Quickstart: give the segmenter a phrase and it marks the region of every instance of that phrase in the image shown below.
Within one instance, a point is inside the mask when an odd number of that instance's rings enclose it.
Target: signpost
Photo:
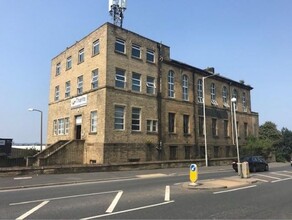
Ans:
[[[190,167],[190,178],[191,184],[195,185],[198,178],[198,168],[196,164],[191,164]]]

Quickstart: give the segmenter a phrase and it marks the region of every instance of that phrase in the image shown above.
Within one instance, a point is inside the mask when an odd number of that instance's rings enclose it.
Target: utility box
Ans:
[[[249,166],[248,162],[243,162],[242,165],[242,176],[241,174],[242,178],[249,178],[250,176]]]

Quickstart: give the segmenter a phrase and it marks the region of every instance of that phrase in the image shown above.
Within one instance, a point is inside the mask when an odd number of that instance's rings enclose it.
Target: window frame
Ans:
[[[174,128],[176,128],[175,123],[176,122],[175,119],[175,113],[171,112],[169,112],[168,115],[168,132],[171,133],[175,133],[176,129]]]
[[[155,63],[155,51],[150,49],[146,49],[146,62],[153,63]]]
[[[77,78],[77,95],[79,95],[83,94],[83,75],[82,75],[78,77]]]
[[[78,64],[85,62],[84,61],[84,48],[83,48],[79,50],[78,53]]]
[[[124,130],[125,128],[125,106],[119,105],[115,105],[114,110],[114,130]]]
[[[190,116],[185,114],[183,116],[183,131],[184,135],[186,135],[190,134]]]
[[[157,133],[158,131],[158,120],[147,120],[146,122],[147,130],[146,128],[147,132]]]
[[[90,114],[90,132],[92,133],[96,133],[97,131],[97,111],[95,110],[96,111],[91,111]]]
[[[65,98],[66,98],[70,97],[71,83],[72,82],[68,81],[66,82],[65,83]]]
[[[125,40],[118,38],[117,38],[115,42],[115,52],[122,54],[126,54],[126,49]]]
[[[132,106],[131,121],[131,130],[134,131],[141,131],[141,108],[133,107]]]
[[[116,88],[120,88],[125,89],[126,81],[126,71],[118,68],[116,68],[115,79],[115,86]]]
[[[55,101],[59,101],[60,99],[60,86],[58,85],[56,86],[55,87],[54,100]]]
[[[134,72],[132,72],[132,91],[137,92],[141,92],[141,74]]]
[[[99,73],[98,69],[94,69],[96,70],[92,70],[91,79],[91,89],[97,89],[98,87]]]
[[[168,75],[168,97],[171,98],[175,98],[175,74],[173,70],[169,70]]]
[[[188,77],[187,75],[183,75],[182,78],[182,89],[183,97],[182,97],[184,101],[189,101],[189,96],[188,81],[189,83]]]
[[[131,53],[132,58],[141,59],[141,46],[137,44],[132,44]]]
[[[198,101],[199,103],[203,103],[203,83],[202,79],[198,79],[197,84],[197,95]]]
[[[155,77],[147,76],[146,83],[146,93],[149,94],[155,94],[156,90],[155,92],[156,87],[155,82]]]
[[[68,56],[70,57],[67,57],[66,62],[66,70],[68,70],[72,68],[72,56]]]
[[[56,64],[56,74],[54,75],[59,76],[61,73],[61,62],[60,62]]]
[[[100,43],[98,38],[97,40],[95,40],[92,44],[92,56],[94,56],[100,53]]]

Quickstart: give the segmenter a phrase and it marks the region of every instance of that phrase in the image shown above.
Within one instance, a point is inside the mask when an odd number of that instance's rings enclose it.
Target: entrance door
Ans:
[[[75,119],[75,139],[81,139],[82,125],[82,116],[80,115],[81,116],[76,116]]]

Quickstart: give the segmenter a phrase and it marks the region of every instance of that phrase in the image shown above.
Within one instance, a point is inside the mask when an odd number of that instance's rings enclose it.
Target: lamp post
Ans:
[[[208,153],[207,142],[206,125],[206,115],[205,98],[205,79],[208,78],[218,75],[220,74],[212,74],[214,75],[210,75],[202,78],[202,90],[203,94],[202,92],[203,98],[203,110],[204,126],[204,136],[205,152],[205,162],[207,168],[208,166]]]
[[[29,108],[28,111],[36,111],[41,113],[41,117],[40,130],[40,151],[42,151],[42,129],[43,125],[42,127],[43,119],[43,112],[40,110],[32,108]]]
[[[238,131],[236,117],[236,99],[234,96],[231,100],[233,108],[234,123],[235,131],[235,139],[236,143],[237,155],[237,160],[238,162],[237,161],[238,171],[238,175],[241,175],[240,159],[239,153],[238,138]]]

